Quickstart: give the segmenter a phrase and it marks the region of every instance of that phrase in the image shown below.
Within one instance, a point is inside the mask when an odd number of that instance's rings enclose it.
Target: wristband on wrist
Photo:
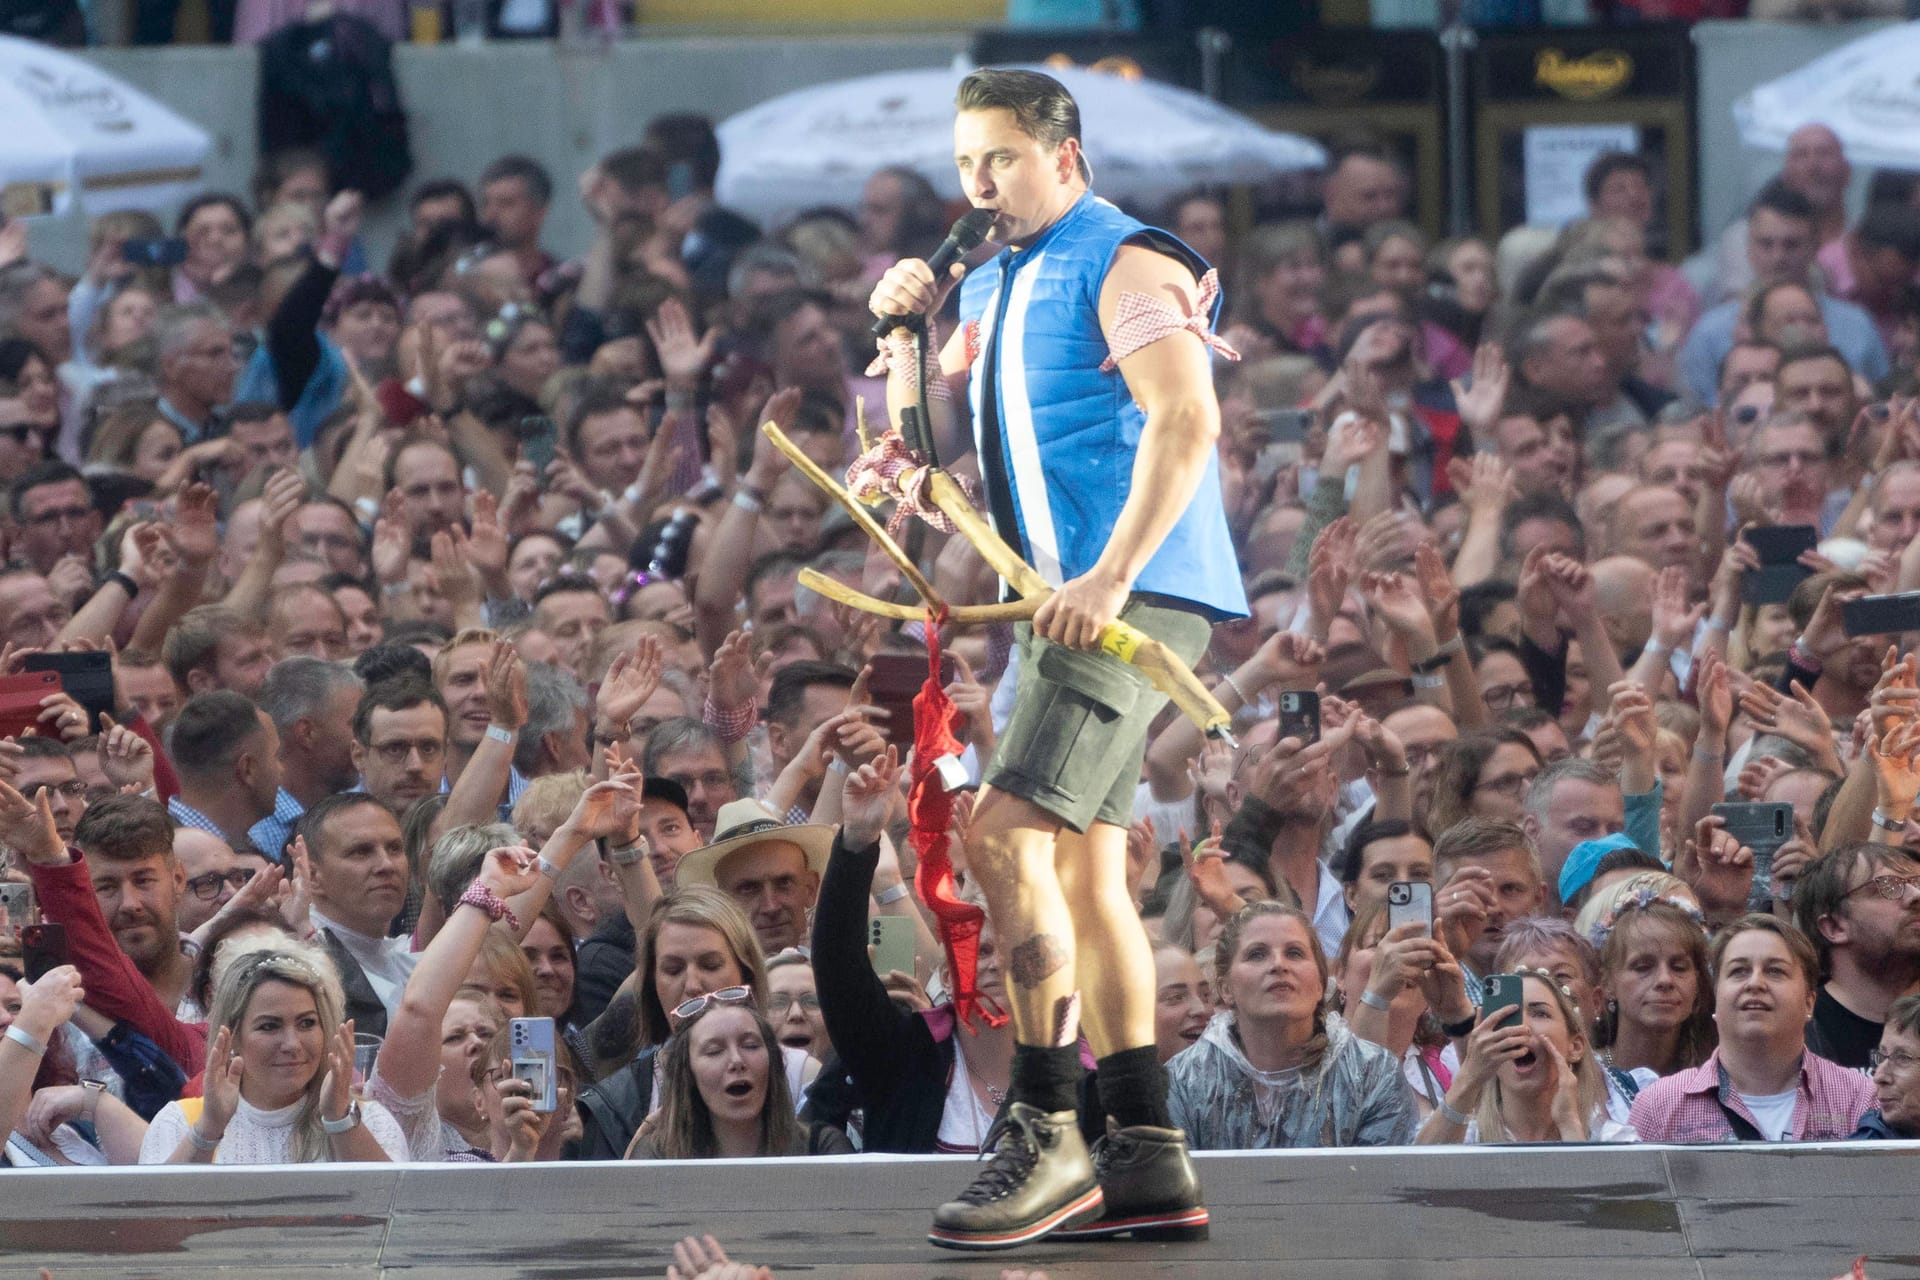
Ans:
[[[320,1120],[320,1127],[324,1133],[330,1136],[341,1136],[362,1124],[362,1111],[359,1099],[353,1099],[344,1115],[337,1120],[329,1120],[322,1116]]]
[[[1707,631],[1730,632],[1732,624],[1717,616],[1713,616],[1705,619],[1704,626]]]
[[[101,585],[112,583],[120,585],[126,592],[130,600],[137,599],[140,589],[138,583],[129,574],[117,569],[106,574]]]
[[[1391,1012],[1391,1001],[1369,987],[1361,992],[1360,1003],[1370,1008],[1383,1012]]]
[[[1871,815],[1871,819],[1874,825],[1890,832],[1903,832],[1907,829],[1904,820],[1897,820],[1889,818],[1876,806]]]
[[[1467,1016],[1456,1022],[1446,1023],[1441,1024],[1441,1031],[1450,1039],[1457,1039],[1469,1035],[1477,1024],[1478,1018],[1478,1010],[1472,1010]]]
[[[536,862],[536,869],[538,874],[552,880],[557,880],[562,873],[562,869],[548,859],[543,855],[538,855]]]
[[[403,581],[382,584],[382,595],[388,597],[394,597],[406,594],[412,589],[407,581]]]
[[[486,737],[495,741],[511,744],[515,743],[518,731],[505,728],[491,723],[485,733]]]
[[[1455,1108],[1443,1097],[1438,1104],[1437,1110],[1440,1115],[1452,1124],[1465,1128],[1471,1123],[1471,1117]]]
[[[1244,706],[1251,706],[1254,700],[1248,696],[1244,690],[1238,683],[1231,672],[1222,671],[1220,679],[1222,684],[1231,690]]]
[[[1664,655],[1672,652],[1672,647],[1657,638],[1650,638],[1643,647],[1643,653],[1659,655]]]
[[[207,1139],[200,1131],[197,1123],[188,1125],[187,1134],[189,1141],[195,1150],[205,1153],[215,1151],[219,1145],[220,1138]]]
[[[519,928],[518,918],[508,905],[488,885],[476,880],[459,899],[457,905],[471,905],[483,911],[495,922],[505,921],[517,932]]]
[[[757,514],[763,510],[764,502],[762,497],[742,484],[735,492],[732,499],[733,506],[750,513]]]
[[[1704,763],[1714,763],[1724,759],[1724,752],[1722,748],[1696,745],[1692,752],[1692,759]]]
[[[649,855],[649,845],[643,837],[635,844],[610,850],[609,856],[616,865],[631,866]]]
[[[1413,671],[1420,674],[1427,674],[1438,671],[1449,663],[1453,655],[1462,649],[1463,645],[1460,638],[1456,636],[1437,648],[1433,654],[1412,665]]]
[[[907,897],[910,891],[908,885],[903,881],[873,895],[874,900],[878,905],[885,906],[901,900]]]
[[[48,1050],[48,1046],[16,1024],[7,1026],[4,1034],[6,1039],[15,1042],[37,1057],[44,1057]]]
[[[1443,676],[1420,671],[1416,668],[1415,672],[1409,676],[1411,685],[1417,689],[1435,689],[1444,687],[1446,682]]]
[[[1817,672],[1823,671],[1824,664],[1822,659],[1812,654],[1805,648],[1802,638],[1796,638],[1789,649],[1788,658],[1796,665],[1806,670]]]

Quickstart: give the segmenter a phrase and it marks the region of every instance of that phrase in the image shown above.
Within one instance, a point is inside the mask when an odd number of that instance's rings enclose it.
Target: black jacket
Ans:
[[[813,1102],[821,1081],[810,1091],[806,1118],[837,1121],[843,1118],[822,1114],[828,1098],[840,1096],[864,1109],[863,1151],[918,1154],[934,1152],[954,1062],[956,1028],[949,1005],[922,1015],[895,1006],[866,954],[866,931],[869,894],[879,855],[879,844],[851,851],[836,837],[815,906],[811,959],[824,1021],[838,1059],[832,1075],[851,1083],[850,1091],[830,1087],[817,1110]],[[1081,1126],[1091,1142],[1105,1130],[1093,1074],[1088,1072],[1082,1081]]]
[[[573,1022],[582,1027],[600,1017],[620,986],[635,970],[636,933],[631,921],[623,911],[605,921],[579,946],[576,957]]]
[[[369,982],[359,964],[330,930],[322,929],[321,934],[341,979],[345,1003],[343,1016],[354,1021],[356,1032],[365,1032],[384,1037],[387,1027],[387,1009]]]

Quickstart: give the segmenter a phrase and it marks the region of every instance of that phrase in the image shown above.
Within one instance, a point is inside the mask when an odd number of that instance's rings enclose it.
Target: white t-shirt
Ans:
[[[1750,1095],[1736,1092],[1736,1096],[1744,1103],[1763,1137],[1768,1141],[1781,1141],[1790,1129],[1797,1097],[1797,1088],[1773,1095]]]

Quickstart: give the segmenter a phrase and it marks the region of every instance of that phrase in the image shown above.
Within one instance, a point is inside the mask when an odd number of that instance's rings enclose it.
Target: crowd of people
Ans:
[[[0,882],[28,887],[0,928],[0,1124],[8,1165],[669,1159],[981,1151],[1009,1089],[1011,1029],[964,1016],[934,921],[918,901],[903,792],[909,712],[876,689],[877,660],[926,657],[928,622],[885,623],[799,584],[805,568],[874,596],[913,600],[897,568],[756,428],[771,421],[836,475],[884,423],[868,296],[887,267],[927,252],[954,212],[912,171],[873,174],[856,204],[761,228],[713,199],[719,147],[706,119],[670,114],[581,176],[570,194],[524,156],[413,191],[410,230],[377,272],[360,233],[361,203],[307,153],[270,156],[252,193],[199,195],[167,226],[147,212],[100,217],[78,280],[38,262],[17,232],[0,245],[0,478],[6,490],[0,701],[18,732],[0,741]],[[1218,472],[1251,616],[1215,625],[1198,671],[1234,720],[1231,746],[1169,712],[1156,724],[1132,801],[1131,884],[1157,969],[1157,1048],[1172,1118],[1197,1150],[1498,1142],[1708,1142],[1920,1137],[1920,658],[1843,621],[1853,599],[1920,587],[1920,198],[1911,179],[1883,174],[1862,217],[1846,217],[1846,156],[1818,127],[1802,130],[1703,287],[1648,251],[1654,172],[1635,154],[1603,156],[1585,179],[1591,216],[1562,230],[1435,243],[1406,219],[1410,180],[1391,154],[1360,142],[1333,151],[1315,215],[1253,225],[1218,191],[1142,211],[1221,271]],[[1012,624],[941,625],[968,779],[977,784],[1022,679]],[[924,529],[911,544],[947,600],[990,601],[997,577],[967,540]],[[31,655],[96,654],[112,697],[18,691]],[[1793,837],[1758,860],[1712,808],[1729,798],[1790,803]],[[554,1020],[558,1106],[512,1065],[506,1028],[524,1016]],[[577,257],[558,257],[542,226],[559,198],[582,200],[597,230]],[[1755,530],[1815,527],[1784,591]],[[62,925],[68,961],[27,980],[22,928]],[[943,399],[941,458],[970,471],[965,386]],[[978,942],[977,991],[989,1009],[1007,995],[991,918]],[[1390,893],[1427,885],[1433,923],[1391,923]],[[131,262],[128,244],[181,238],[178,267]],[[1096,1071],[1077,1084],[1088,1140],[1105,1132]],[[953,821],[963,898],[970,807],[963,791]],[[1311,733],[1280,713],[1317,693]]]

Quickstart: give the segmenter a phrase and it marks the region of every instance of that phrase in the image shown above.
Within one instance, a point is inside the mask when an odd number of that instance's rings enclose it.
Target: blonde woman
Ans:
[[[1633,1129],[1608,1117],[1606,1079],[1591,1048],[1583,1014],[1571,993],[1544,970],[1522,969],[1523,997],[1519,1022],[1509,1026],[1500,1025],[1513,1010],[1505,1006],[1483,1016],[1468,1037],[1466,1053],[1442,1103],[1422,1126],[1417,1142],[1421,1144],[1532,1142],[1636,1142]]]
[[[215,1033],[208,1055],[203,1098],[170,1102],[153,1120],[140,1150],[141,1163],[271,1164],[406,1161],[409,1149],[398,1123],[380,1103],[353,1099],[354,1023],[341,1017],[343,1001],[339,979],[325,953],[308,945],[273,940],[224,960],[215,984],[210,1020]]]

